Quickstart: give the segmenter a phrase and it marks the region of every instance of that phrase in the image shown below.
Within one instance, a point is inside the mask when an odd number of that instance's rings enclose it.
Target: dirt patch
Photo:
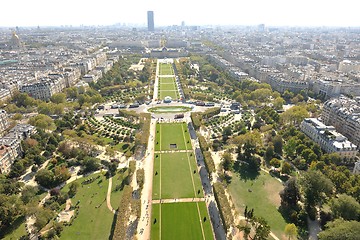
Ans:
[[[280,188],[276,185],[272,184],[271,182],[267,181],[268,182],[264,182],[264,189],[266,192],[267,197],[270,202],[276,206],[280,206],[281,200],[280,196],[279,194],[282,189],[280,186]]]

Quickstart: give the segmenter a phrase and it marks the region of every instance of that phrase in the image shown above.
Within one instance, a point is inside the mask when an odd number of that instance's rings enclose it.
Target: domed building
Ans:
[[[21,42],[19,36],[15,33],[17,32],[13,31],[12,36],[10,42],[10,47],[15,48],[20,48],[21,46]]]

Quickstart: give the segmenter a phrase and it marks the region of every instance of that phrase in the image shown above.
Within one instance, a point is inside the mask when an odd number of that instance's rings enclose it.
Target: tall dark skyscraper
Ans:
[[[148,11],[147,13],[148,27],[148,31],[154,31],[154,12],[152,11]]]

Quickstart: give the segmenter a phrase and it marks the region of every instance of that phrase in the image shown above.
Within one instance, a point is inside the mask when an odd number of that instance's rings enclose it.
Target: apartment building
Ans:
[[[351,142],[344,136],[336,131],[335,127],[326,125],[316,118],[307,118],[303,120],[300,126],[301,130],[309,137],[315,142],[318,143],[323,150],[328,153],[338,153],[342,159],[343,158],[351,159],[355,158],[358,152],[357,150],[357,146]]]
[[[340,96],[340,97],[328,100],[324,105],[323,110],[321,117],[325,124],[334,126],[336,130],[348,138],[352,142],[358,146],[360,146],[360,97],[353,99],[344,96]]]
[[[283,93],[287,90],[288,90],[294,93],[298,93],[302,91],[302,90],[307,91],[308,91],[309,85],[307,81],[286,79],[282,74],[276,74],[272,75],[268,75],[267,82],[271,85],[272,89],[281,93]]]
[[[10,130],[8,134],[1,138],[0,139],[0,173],[8,173],[10,170],[13,163],[17,157],[21,156],[23,152],[21,146],[21,141],[27,138],[36,133],[36,129],[34,126],[27,124],[19,124]]]
[[[50,99],[53,94],[61,92],[65,87],[65,79],[61,77],[57,78],[52,78],[46,77],[48,78],[43,78],[38,82],[31,84],[26,84],[22,86],[21,87],[20,92],[23,92],[28,94],[32,97],[36,99],[39,99],[45,101],[51,100]]]
[[[0,109],[0,135],[8,128],[10,124],[9,121],[7,112],[4,110]]]

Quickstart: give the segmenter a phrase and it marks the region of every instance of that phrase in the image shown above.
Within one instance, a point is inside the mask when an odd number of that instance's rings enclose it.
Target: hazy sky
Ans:
[[[360,0],[343,0],[339,1],[323,0],[224,0],[217,1],[211,0],[119,0],[57,0],[15,0],[9,1],[1,0],[0,9],[0,26],[47,26],[72,25],[76,26],[81,24],[88,25],[111,25],[115,23],[121,23],[146,24],[146,11],[154,10],[155,26],[174,25],[180,25],[181,21],[185,21],[186,25],[256,25],[262,23],[269,25],[292,26],[360,26]]]

